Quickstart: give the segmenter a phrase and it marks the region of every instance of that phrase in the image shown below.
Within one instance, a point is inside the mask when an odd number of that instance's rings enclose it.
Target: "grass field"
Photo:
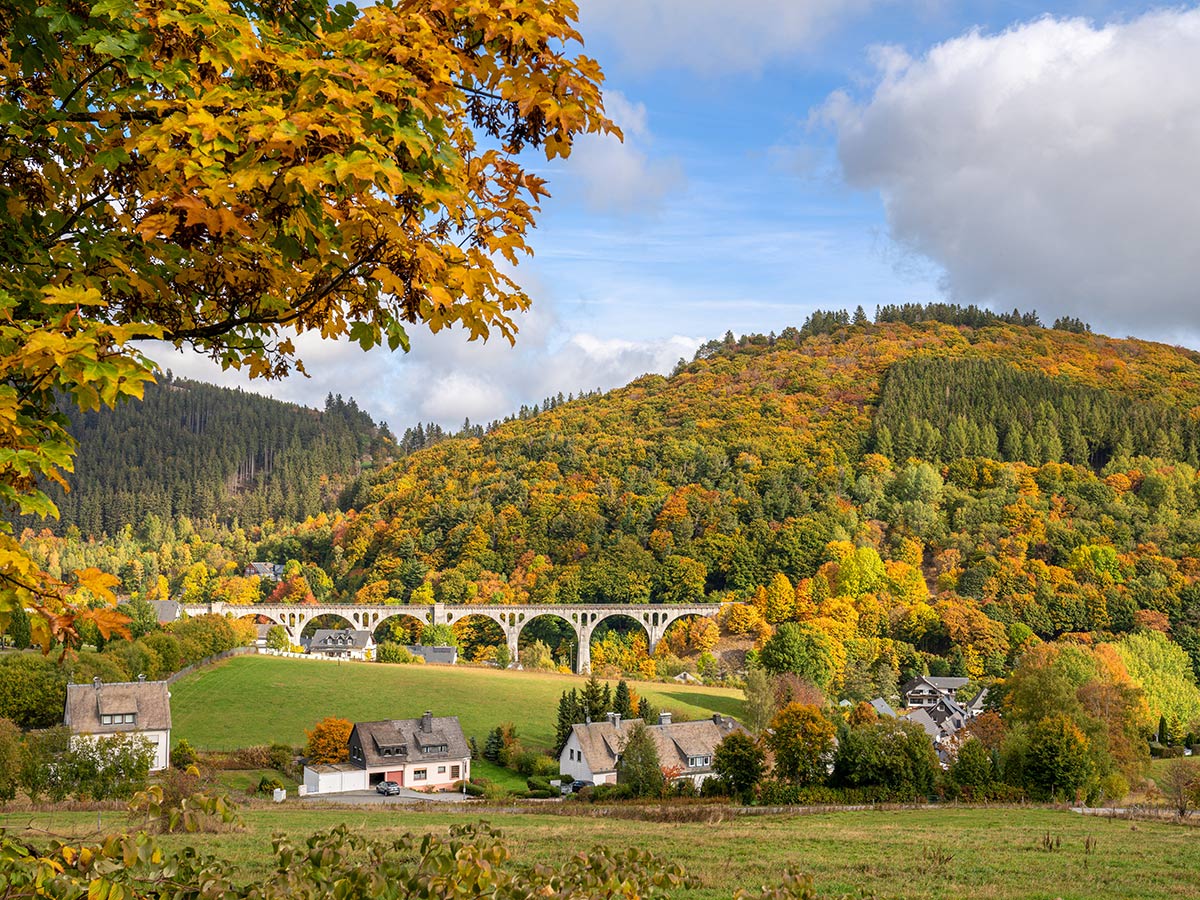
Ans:
[[[292,802],[283,806],[246,809],[247,830],[239,833],[164,838],[169,845],[193,844],[236,865],[244,878],[251,879],[270,868],[269,840],[272,832],[285,832],[295,839],[342,822],[373,837],[385,838],[409,831],[443,831],[452,823],[484,819],[503,830],[516,859],[522,863],[547,862],[602,843],[615,849],[638,847],[677,861],[701,881],[701,887],[674,895],[687,900],[728,899],[736,888],[778,883],[784,867],[795,866],[814,875],[821,895],[863,890],[882,898],[964,898],[1000,900],[1200,898],[1200,830],[1178,825],[1081,817],[1069,812],[1043,809],[957,808],[836,812],[797,816],[754,816],[721,821],[677,822],[633,821],[611,817],[576,817],[535,813],[519,815],[497,811],[422,812],[400,808],[325,809]],[[0,814],[0,825],[33,842],[47,842],[50,833],[66,836],[91,832],[96,826],[96,813]],[[121,827],[122,814],[104,813],[107,828]],[[1046,835],[1059,844],[1052,852],[1042,849]],[[1094,850],[1086,850],[1087,838],[1094,840]]]
[[[325,716],[336,715],[356,722],[420,716],[427,708],[440,715],[458,715],[466,736],[475,736],[481,746],[488,731],[502,722],[513,722],[525,745],[544,749],[552,744],[559,696],[565,690],[584,685],[578,676],[465,667],[449,667],[346,662],[340,665],[266,656],[244,656],[230,659],[183,678],[170,688],[174,739],[187,738],[197,749],[222,750],[280,742],[296,746],[305,743],[304,731]],[[630,682],[632,688],[652,704],[692,720],[713,714],[740,715],[741,691],[721,688]]]

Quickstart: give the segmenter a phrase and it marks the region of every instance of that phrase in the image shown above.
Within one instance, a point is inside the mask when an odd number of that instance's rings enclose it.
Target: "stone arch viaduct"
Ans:
[[[621,616],[631,619],[644,627],[652,654],[670,625],[683,618],[694,616],[714,618],[721,609],[721,604],[615,604],[598,605],[564,604],[510,605],[368,605],[346,604],[312,605],[264,605],[243,606],[215,602],[207,604],[186,604],[179,607],[181,614],[196,615],[209,613],[226,614],[236,617],[261,616],[283,627],[294,644],[299,642],[303,629],[314,618],[327,615],[339,617],[356,629],[373,631],[387,619],[406,615],[428,624],[453,624],[471,616],[481,616],[499,624],[505,636],[511,658],[517,660],[519,635],[527,623],[541,616],[554,616],[566,622],[575,633],[578,650],[575,670],[581,674],[590,671],[590,643],[593,631],[606,619]]]

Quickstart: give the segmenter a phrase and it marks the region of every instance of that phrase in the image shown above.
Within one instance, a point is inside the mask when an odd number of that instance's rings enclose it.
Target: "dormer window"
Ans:
[[[136,713],[125,713],[123,714],[101,714],[101,725],[136,724]]]

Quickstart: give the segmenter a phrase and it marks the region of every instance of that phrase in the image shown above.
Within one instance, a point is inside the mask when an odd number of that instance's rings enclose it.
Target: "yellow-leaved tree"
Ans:
[[[75,450],[59,401],[94,410],[141,394],[156,369],[138,343],[155,339],[193,347],[252,376],[277,377],[302,368],[293,340],[301,333],[407,349],[406,326],[463,327],[472,339],[515,335],[514,314],[528,307],[528,297],[501,267],[531,252],[526,241],[546,185],[520,163],[521,150],[536,150],[549,159],[567,155],[577,134],[617,131],[602,109],[599,65],[575,51],[577,8],[572,0],[386,0],[368,8],[319,0],[15,0],[0,5],[0,504],[17,514],[58,514],[39,484],[52,480],[65,486]],[[39,569],[7,531],[0,535],[0,621],[18,602],[34,610],[37,637],[73,641],[80,616],[92,617],[103,630],[121,625],[113,610],[75,612],[78,585],[97,580],[87,572],[60,584]]]

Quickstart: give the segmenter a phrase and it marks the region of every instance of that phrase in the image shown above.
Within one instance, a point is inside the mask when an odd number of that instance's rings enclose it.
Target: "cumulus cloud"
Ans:
[[[661,67],[680,68],[707,74],[740,70],[759,71],[765,63],[806,50],[838,24],[856,16],[876,4],[875,0],[758,0],[732,3],[727,0],[585,0],[580,10],[583,34],[602,34],[612,40],[628,66],[643,70]]]
[[[619,386],[647,372],[667,373],[680,357],[691,357],[701,339],[679,335],[658,341],[608,340],[583,332],[568,333],[560,326],[551,303],[542,303],[520,318],[521,331],[514,348],[501,339],[486,343],[468,342],[460,331],[432,335],[413,328],[411,354],[391,354],[379,348],[365,354],[357,345],[304,337],[296,345],[311,377],[293,376],[278,382],[251,381],[239,373],[221,371],[216,364],[195,354],[161,351],[150,354],[175,374],[262,393],[284,400],[321,408],[328,393],[354,397],[362,408],[400,431],[418,421],[435,422],[456,430],[466,417],[479,424],[498,419],[552,395]]]
[[[836,129],[841,166],[851,185],[881,192],[892,238],[943,267],[945,290],[959,300],[1038,309],[1046,319],[1062,313],[1079,315],[1106,329],[1170,336],[1196,330],[1198,311],[1200,203],[1200,10],[1159,10],[1125,22],[1098,26],[1081,19],[1042,18],[995,35],[972,32],[944,43],[915,59],[891,48],[878,53],[879,75],[871,97],[860,104],[845,94],[832,95],[819,115]]]
[[[627,214],[655,210],[665,195],[682,186],[684,179],[681,164],[675,159],[651,159],[646,150],[652,142],[644,104],[630,102],[619,90],[605,90],[605,111],[622,130],[624,142],[612,135],[583,135],[576,140],[566,167],[578,180],[585,203],[594,211]]]

